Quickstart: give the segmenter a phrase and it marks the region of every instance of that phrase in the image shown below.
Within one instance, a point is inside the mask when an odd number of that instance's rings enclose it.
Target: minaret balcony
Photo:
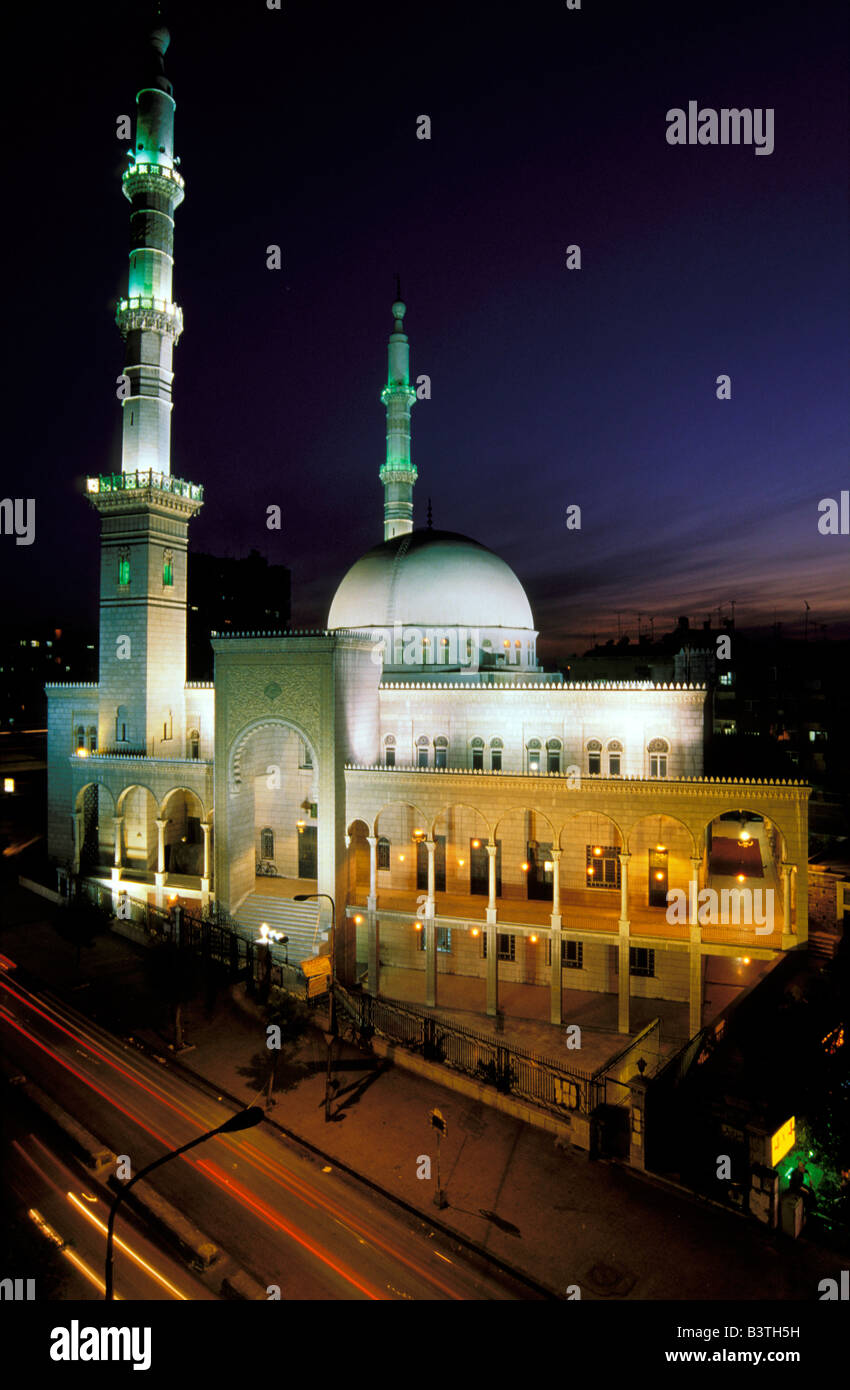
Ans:
[[[151,193],[168,197],[176,208],[185,196],[185,181],[178,171],[165,165],[138,162],[131,165],[122,175],[123,194],[131,201],[140,194]]]
[[[124,339],[129,332],[141,330],[154,331],[170,335],[176,342],[183,330],[183,316],[181,307],[169,301],[149,296],[135,296],[119,300],[116,309],[116,322]]]
[[[204,487],[155,470],[138,470],[138,471],[88,477],[86,481],[86,489],[89,499],[98,510],[112,510],[120,508],[128,502],[157,502],[169,504],[171,508],[191,515],[198,511],[203,504]]]

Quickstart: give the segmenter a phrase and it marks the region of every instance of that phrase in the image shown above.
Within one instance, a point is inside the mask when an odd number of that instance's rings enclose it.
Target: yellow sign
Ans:
[[[311,997],[328,992],[329,986],[327,975],[315,975],[308,980],[308,997]]]
[[[312,976],[331,975],[331,960],[329,956],[318,956],[320,957],[311,958],[301,962],[301,969],[304,975],[308,978]]]
[[[773,1134],[770,1141],[770,1165],[775,1166],[793,1147],[795,1140],[795,1117],[792,1116],[782,1127]]]

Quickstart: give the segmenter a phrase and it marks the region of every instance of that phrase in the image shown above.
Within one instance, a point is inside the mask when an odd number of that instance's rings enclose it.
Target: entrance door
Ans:
[[[532,842],[527,845],[527,860],[529,867],[527,875],[527,893],[529,900],[552,900],[552,882],[553,876],[551,867],[548,871],[544,868],[546,862],[551,863],[551,843]]]
[[[649,851],[649,875],[648,904],[652,907],[666,907],[667,903],[668,881],[668,857],[667,850],[654,849]]]
[[[317,826],[305,826],[298,835],[298,874],[299,878],[317,879]]]
[[[479,840],[476,848],[475,840],[471,840],[469,852],[470,874],[470,894],[489,897],[489,860],[485,841]],[[497,897],[501,895],[501,842],[496,840],[496,893]]]
[[[435,892],[445,892],[446,886],[446,836],[435,836]],[[420,840],[417,844],[417,890],[427,892],[428,886],[428,852],[424,841]]]

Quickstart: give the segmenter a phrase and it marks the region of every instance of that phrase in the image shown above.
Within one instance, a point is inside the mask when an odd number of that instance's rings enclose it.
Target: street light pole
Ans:
[[[104,1298],[108,1301],[114,1299],[113,1263],[114,1229],[118,1208],[132,1187],[145,1176],[178,1156],[220,1134],[236,1132],[255,1126],[263,1120],[264,1114],[260,1107],[252,1106],[231,1116],[219,1126],[202,1134],[189,1142],[165,1154],[140,1170],[115,1194],[110,1209],[107,1231]]]
[[[325,1103],[325,1122],[331,1121],[331,1088],[333,1043],[337,1035],[335,996],[334,990],[335,984],[335,904],[332,896],[325,893],[294,894],[294,900],[299,902],[314,899],[325,898],[331,904],[331,976],[329,1010],[329,1027]]]

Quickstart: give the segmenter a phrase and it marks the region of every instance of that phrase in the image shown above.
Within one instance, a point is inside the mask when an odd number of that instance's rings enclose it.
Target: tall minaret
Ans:
[[[397,300],[393,303],[394,329],[388,344],[388,379],[380,397],[387,410],[386,460],[380,471],[380,478],[384,486],[384,540],[413,531],[413,487],[417,478],[417,471],[410,458],[410,409],[416,398],[409,379],[409,346],[402,322],[407,308],[400,298],[400,287],[397,281]]]
[[[131,206],[128,292],[117,305],[116,322],[126,342],[122,403],[123,427],[121,472],[88,478],[88,497],[101,515],[100,702],[98,745],[101,750],[144,752],[154,756],[184,756],[185,722],[187,542],[188,522],[202,506],[203,488],[171,476],[170,431],[173,347],[182,329],[182,313],[172,299],[174,210],[184,198],[184,184],[173,153],[174,101],[171,84],[163,72],[163,57],[169,45],[168,29],[158,26],[149,33],[146,70],[137,97],[135,141],[122,189]]]

